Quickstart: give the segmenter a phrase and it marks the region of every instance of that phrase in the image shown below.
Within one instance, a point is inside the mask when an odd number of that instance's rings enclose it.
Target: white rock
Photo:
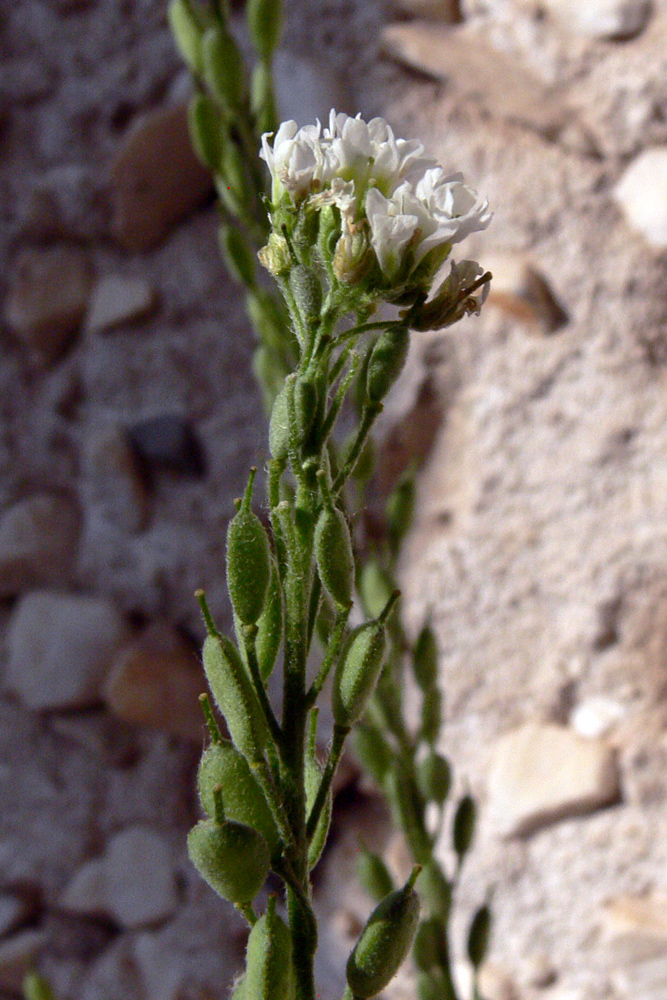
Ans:
[[[657,249],[667,248],[667,145],[645,150],[629,165],[614,192],[614,196],[625,215],[630,225],[644,236],[648,243]]]
[[[597,738],[603,736],[626,717],[627,709],[623,705],[611,698],[603,696],[593,696],[578,704],[571,714],[569,721],[571,726],[579,735],[589,738]]]
[[[13,993],[21,993],[23,980],[26,974],[33,965],[36,957],[44,943],[46,937],[41,930],[26,930],[0,942],[0,989]]]
[[[168,847],[156,832],[137,825],[122,831],[111,840],[103,857],[86,862],[76,873],[66,888],[60,902],[63,909],[72,913],[109,916],[125,928],[138,928],[164,920],[174,912],[177,902],[174,874]]]
[[[529,723],[503,736],[493,750],[488,779],[489,817],[498,834],[506,837],[526,835],[543,826],[565,817],[592,811],[616,800],[619,794],[617,765],[613,751],[602,742],[585,739],[573,731],[559,725]]]
[[[620,970],[613,976],[613,985],[620,992],[624,999],[633,1000],[663,1000],[667,995],[667,956],[663,955],[640,963],[634,964],[631,968]]]
[[[607,944],[609,953],[614,962],[625,965],[642,961],[667,952],[667,896],[619,896],[607,902],[603,908],[601,915],[601,937],[603,942]]]
[[[485,962],[479,972],[479,988],[484,1000],[518,1000],[518,993],[513,979],[507,970],[493,962]]]
[[[0,598],[16,595],[31,586],[67,576],[68,569],[78,541],[79,525],[79,511],[72,502],[62,497],[36,494],[13,505],[0,516]]]
[[[549,12],[555,17],[569,30],[584,36],[601,39],[608,38],[626,38],[637,34],[645,27],[651,11],[651,4],[646,0],[586,0],[582,3],[577,0],[545,0],[545,5]]]
[[[83,707],[99,701],[103,680],[115,650],[127,638],[127,629],[120,613],[111,602],[100,598],[35,591],[27,594],[21,599],[11,618],[8,639],[8,656],[4,685],[6,690],[16,695],[28,709],[37,710]]]
[[[86,328],[93,333],[101,332],[144,317],[151,312],[154,307],[156,299],[152,288],[146,281],[140,278],[117,275],[107,275],[100,279],[93,291],[86,320]]]

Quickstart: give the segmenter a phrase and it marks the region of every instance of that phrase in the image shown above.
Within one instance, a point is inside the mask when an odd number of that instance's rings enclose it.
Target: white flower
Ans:
[[[271,133],[265,133],[262,137],[262,149],[260,155],[267,163],[273,179],[273,201],[279,200],[281,186],[285,188],[293,200],[299,200],[331,179],[333,174],[326,161],[320,135],[322,130],[320,124],[308,126],[299,129],[295,121],[290,120],[281,124],[275,136],[272,148],[268,143]]]

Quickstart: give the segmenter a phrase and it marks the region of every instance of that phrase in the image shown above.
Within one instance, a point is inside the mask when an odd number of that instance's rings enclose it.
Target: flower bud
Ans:
[[[420,864],[426,864],[432,855],[432,844],[424,823],[424,803],[411,775],[398,761],[390,773],[387,790],[397,823],[403,830],[414,858]]]
[[[417,866],[403,889],[392,892],[373,911],[347,963],[347,978],[354,1000],[368,1000],[382,991],[391,980],[407,955],[413,940],[419,919],[419,899],[412,886],[419,870]]]
[[[431,752],[418,767],[417,778],[420,791],[426,800],[442,805],[448,796],[451,786],[451,770],[447,759],[435,752]]]
[[[255,286],[255,263],[254,256],[242,232],[237,226],[223,224],[219,230],[219,241],[229,273],[241,284],[251,287]]]
[[[314,325],[319,321],[322,304],[322,287],[319,279],[311,268],[298,264],[292,268],[289,279],[291,290],[300,314],[308,325]]]
[[[218,111],[211,99],[202,94],[195,94],[191,99],[188,106],[188,125],[193,146],[200,161],[214,173],[220,171],[222,158],[222,131]]]
[[[373,403],[377,403],[381,401],[395,382],[403,369],[407,356],[409,346],[410,334],[406,326],[391,327],[383,332],[377,340],[371,354],[367,371],[367,378],[366,387],[368,400]]]
[[[270,582],[265,607],[257,623],[258,628],[256,638],[256,653],[261,676],[264,682],[270,677],[279,651],[282,638],[283,626],[283,617],[282,596],[279,577],[275,566],[272,562]]]
[[[211,819],[198,822],[188,835],[188,851],[191,860],[207,883],[223,898],[237,905],[249,904],[263,886],[270,869],[269,849],[263,837],[251,827],[238,822],[226,820],[219,823]]]
[[[226,815],[230,819],[250,826],[262,835],[272,855],[278,846],[279,836],[273,817],[259,785],[254,778],[246,760],[228,741],[213,744],[203,753],[198,770],[198,786],[200,799],[205,812],[212,818],[215,814],[214,789],[221,787]]]
[[[392,751],[380,731],[369,726],[361,725],[356,727],[353,732],[353,741],[355,754],[360,764],[378,786],[382,788],[386,777],[390,769],[392,761]]]
[[[367,613],[373,617],[378,617],[390,598],[393,590],[392,581],[388,574],[375,559],[370,559],[364,564],[359,584],[360,595]]]
[[[385,620],[398,596],[398,592],[394,592],[380,617],[357,628],[350,634],[341,651],[334,679],[333,692],[333,713],[336,724],[342,727],[351,727],[363,714],[376,686],[382,668],[386,647]]]
[[[314,548],[318,572],[323,585],[338,608],[344,608],[350,604],[354,579],[354,562],[351,537],[347,521],[343,513],[331,505],[325,504],[317,520],[314,536]]]
[[[476,806],[473,798],[468,794],[460,800],[454,817],[453,834],[453,845],[458,857],[460,864],[472,843],[476,822]]]
[[[476,911],[470,927],[467,945],[468,957],[475,970],[479,969],[486,956],[489,942],[491,927],[491,915],[489,906],[485,904]]]
[[[272,410],[269,428],[269,446],[272,457],[278,461],[283,462],[287,460],[289,448],[289,411],[288,400],[289,384],[285,382],[275,399]]]
[[[434,634],[429,625],[424,625],[419,635],[413,654],[413,666],[415,677],[422,691],[430,693],[437,680],[438,652]]]
[[[249,31],[252,41],[261,59],[265,61],[270,60],[279,43],[281,33],[283,17],[283,7],[282,0],[248,0],[247,7],[247,19]]]
[[[336,276],[342,284],[351,285],[356,285],[362,281],[374,263],[375,257],[366,231],[360,228],[354,229],[347,227],[338,240],[333,259],[333,269]]]
[[[293,993],[292,946],[289,929],[284,922],[275,912],[275,896],[271,895],[269,899],[266,911],[253,926],[249,936],[246,955],[246,970],[244,978],[244,995],[253,1000],[291,1000]]]
[[[276,277],[284,277],[290,272],[292,265],[292,260],[287,242],[284,237],[272,231],[269,237],[267,244],[258,251],[258,257],[263,267]]]
[[[205,32],[202,43],[203,76],[208,87],[213,95],[226,110],[233,111],[239,108],[243,102],[245,87],[245,67],[237,46],[228,29],[220,24],[215,24]]]
[[[319,860],[325,845],[329,830],[331,820],[333,796],[332,787],[330,786],[326,800],[308,848],[308,856],[309,870],[313,869]],[[306,752],[305,764],[306,813],[309,814],[315,801],[320,785],[323,771],[313,752]]]
[[[423,903],[431,914],[438,917],[445,925],[448,921],[451,908],[452,892],[450,884],[443,873],[441,867],[435,859],[431,858],[424,866],[415,885]]]
[[[188,0],[171,0],[167,10],[169,24],[175,41],[181,55],[189,69],[196,75],[200,75],[202,71],[202,33],[194,16]]]
[[[204,667],[210,688],[224,717],[234,744],[239,751],[251,762],[261,759],[266,744],[267,734],[265,720],[255,692],[240,656],[234,645],[224,636],[208,636],[204,643],[203,652]]]
[[[413,948],[413,957],[418,970],[428,971],[440,965],[441,957],[441,942],[443,931],[441,921],[436,917],[430,917],[420,923],[415,938]]]
[[[266,532],[258,517],[253,513],[250,507],[255,471],[251,474],[241,507],[229,524],[227,534],[227,585],[234,610],[243,625],[255,624],[262,613],[265,603],[271,574],[270,547]]]
[[[394,881],[384,861],[376,854],[368,850],[364,845],[360,843],[360,852],[356,866],[357,878],[364,889],[376,903],[381,901],[395,889]]]

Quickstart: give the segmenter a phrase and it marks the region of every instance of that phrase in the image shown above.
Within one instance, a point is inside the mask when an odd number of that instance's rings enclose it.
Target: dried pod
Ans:
[[[188,836],[188,851],[191,860],[207,883],[223,898],[237,905],[243,905],[251,902],[264,884],[270,868],[269,848],[262,835],[249,826],[233,821],[204,820],[199,822],[191,830]]]
[[[477,911],[471,923],[468,937],[467,950],[469,959],[475,970],[479,969],[486,956],[491,930],[491,913],[488,905],[484,904]]]
[[[229,524],[227,534],[227,577],[228,589],[234,610],[243,625],[255,624],[261,615],[265,604],[271,572],[270,547],[266,531],[258,518],[250,508],[255,471],[253,470],[239,511]]]
[[[234,111],[242,105],[245,93],[245,74],[244,63],[237,45],[227,28],[218,23],[206,30],[202,43],[203,76],[208,87],[216,99],[229,111]]]
[[[354,561],[350,531],[344,514],[330,504],[325,504],[317,520],[314,537],[314,547],[319,575],[323,585],[338,608],[346,608],[351,601],[354,578]]]
[[[453,834],[453,846],[458,856],[459,864],[461,864],[465,855],[471,846],[474,834],[476,822],[476,806],[473,798],[468,793],[460,800],[454,817]]]
[[[258,700],[245,667],[235,646],[224,636],[208,636],[203,646],[203,663],[210,688],[225,719],[234,745],[250,762],[259,760],[262,756],[267,740],[266,723]]]
[[[408,953],[413,941],[419,918],[419,898],[412,887],[419,871],[418,865],[404,887],[389,894],[373,911],[348,961],[346,971],[348,984],[355,1000],[368,1000],[382,991],[389,983]]]
[[[289,929],[275,911],[276,896],[271,895],[269,899],[266,911],[254,925],[249,936],[246,955],[246,970],[244,978],[244,995],[253,1000],[293,1000],[292,943]]]
[[[364,845],[360,843],[360,852],[356,864],[357,878],[362,886],[375,902],[380,902],[395,889],[394,881],[384,861],[376,854],[368,850]]]
[[[227,817],[252,827],[262,834],[272,855],[279,845],[279,835],[271,812],[259,785],[255,779],[246,760],[228,740],[211,745],[203,754],[198,768],[198,786],[201,803],[206,813],[212,818],[215,814],[214,788],[221,787]]]
[[[451,786],[451,770],[448,761],[441,755],[432,751],[420,764],[417,771],[417,778],[420,790],[426,800],[442,805],[448,796]]]
[[[398,378],[405,364],[409,347],[410,335],[408,329],[403,325],[396,327],[391,327],[383,332],[378,338],[371,353],[367,371],[366,386],[367,398],[372,403],[377,403],[381,401]]]

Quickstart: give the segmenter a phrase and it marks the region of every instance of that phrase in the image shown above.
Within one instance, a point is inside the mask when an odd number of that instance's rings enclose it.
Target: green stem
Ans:
[[[309,707],[315,704],[330,671],[337,658],[343,643],[347,622],[352,607],[351,603],[347,608],[341,609],[337,612],[336,621],[329,640],[325,657],[318,673],[307,695],[307,703]]]
[[[365,405],[361,415],[360,425],[351,448],[343,466],[334,481],[332,489],[335,494],[339,491],[352,473],[360,456],[373,423],[382,410],[382,403]]]
[[[333,743],[314,803],[307,821],[307,838],[311,839],[315,831],[340,759],[344,746],[345,741],[350,731],[350,727],[340,726],[336,724],[334,730]]]
[[[253,909],[251,904],[237,904],[237,908],[247,921],[251,928],[254,926],[258,919]]]
[[[261,674],[256,653],[256,643],[257,625],[243,626],[243,635],[248,666],[253,684],[272,738],[278,749],[281,750],[283,743],[283,734],[271,706]]]

